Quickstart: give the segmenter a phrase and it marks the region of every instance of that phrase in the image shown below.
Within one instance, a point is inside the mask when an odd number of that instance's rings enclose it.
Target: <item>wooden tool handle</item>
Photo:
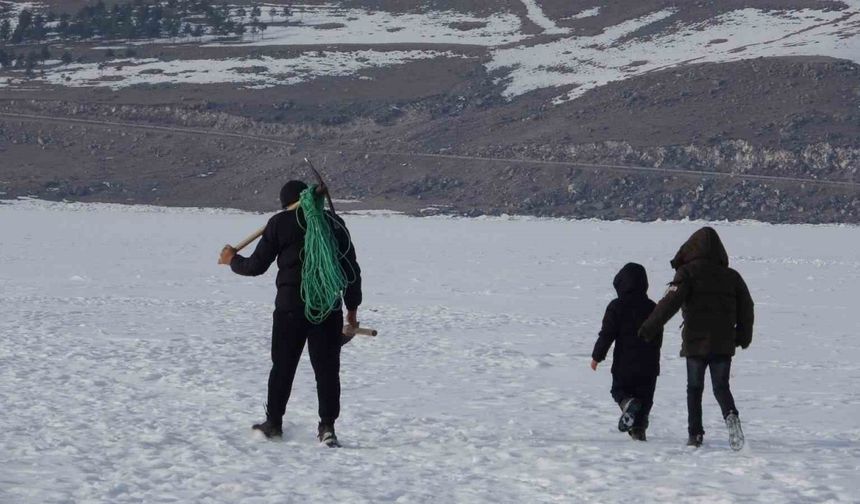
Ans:
[[[351,337],[356,335],[373,336],[377,336],[378,331],[374,329],[360,327],[356,328],[349,325],[344,325],[342,333],[345,335]]]
[[[243,249],[253,242],[262,235],[265,229],[265,226],[259,229],[236,245],[235,248],[237,252]]]
[[[243,249],[253,242],[262,235],[265,229],[265,226],[256,231],[240,242],[234,247],[237,252]],[[300,203],[295,201],[294,203],[286,207],[285,210],[290,211],[294,210],[299,207]]]

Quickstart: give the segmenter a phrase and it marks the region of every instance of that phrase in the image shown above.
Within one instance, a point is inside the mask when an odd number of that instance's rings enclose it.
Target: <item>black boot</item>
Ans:
[[[697,448],[701,446],[703,442],[703,434],[691,434],[688,439],[687,446],[691,446]]]
[[[270,419],[268,419],[262,423],[252,425],[252,430],[257,430],[263,433],[265,437],[270,439],[282,437],[283,432],[281,424],[276,424]]]
[[[645,429],[640,427],[633,427],[627,432],[633,440],[643,441],[647,441]]]
[[[318,425],[318,440],[327,446],[332,448],[341,446],[338,442],[333,423],[326,423],[320,422]]]

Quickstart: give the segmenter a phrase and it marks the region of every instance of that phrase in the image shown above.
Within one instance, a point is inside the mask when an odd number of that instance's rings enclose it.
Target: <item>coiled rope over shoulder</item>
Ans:
[[[329,219],[334,219],[325,212],[323,198],[316,195],[316,185],[307,188],[300,194],[299,205],[304,216],[305,224],[304,247],[302,253],[302,267],[301,298],[305,306],[304,312],[307,320],[314,324],[321,324],[339,304],[343,291],[349,283],[346,273],[341,264],[341,259],[346,252],[341,252]]]

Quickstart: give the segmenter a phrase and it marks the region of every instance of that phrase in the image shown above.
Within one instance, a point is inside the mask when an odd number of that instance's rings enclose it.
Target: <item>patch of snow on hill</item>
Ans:
[[[571,16],[561,19],[568,20],[583,19],[596,16],[600,13],[601,9],[600,7],[594,7],[579,12]]]
[[[265,33],[247,33],[237,40],[216,40],[209,34],[202,41],[184,37],[174,42],[212,46],[265,46],[417,44],[474,45],[490,48],[489,71],[501,71],[505,96],[510,98],[543,88],[571,87],[555,100],[558,104],[607,83],[689,63],[724,62],[761,57],[796,56],[827,56],[860,62],[860,0],[845,0],[846,9],[763,10],[750,8],[731,11],[701,22],[666,22],[678,10],[664,9],[611,26],[594,36],[574,36],[545,15],[537,0],[522,0],[529,18],[544,30],[541,35],[554,34],[558,38],[539,44],[523,31],[521,18],[505,11],[483,17],[445,10],[408,13],[341,7],[331,4],[293,5],[288,16],[267,14],[272,5],[264,4],[261,19],[270,24]],[[60,71],[49,68],[47,80],[55,84],[124,86],[133,84],[235,82],[243,85],[264,86],[295,83],[316,75],[347,75],[368,67],[394,64],[412,59],[434,57],[432,52],[399,48],[400,56],[361,55],[362,51],[340,50],[332,53],[332,62],[313,61],[305,55],[295,60],[266,60],[267,72],[230,71],[241,64],[228,61],[147,62],[117,70],[111,65],[73,65]],[[599,8],[590,8],[571,17],[576,19],[598,15]],[[130,44],[169,43],[165,38],[158,41],[134,41]],[[132,71],[150,70],[148,74],[128,74]],[[15,3],[15,9],[33,3]],[[13,86],[24,81],[13,78]],[[250,21],[247,11],[242,21]]]
[[[469,15],[452,11],[430,11],[423,13],[408,13],[396,14],[380,10],[346,9],[331,5],[300,5],[294,7],[288,20],[290,24],[271,24],[262,36],[246,33],[240,42],[219,42],[208,46],[229,45],[261,46],[338,44],[385,44],[424,43],[493,46],[519,41],[526,37],[520,32],[521,20],[514,14],[500,13],[485,17]]]
[[[488,65],[489,70],[510,69],[505,95],[511,97],[546,87],[575,86],[562,100],[575,98],[589,90],[612,81],[621,80],[648,72],[687,63],[724,62],[759,57],[821,55],[860,61],[860,3],[852,1],[850,9],[839,11],[822,11],[809,9],[797,11],[765,11],[751,8],[733,11],[703,22],[692,24],[676,24],[649,37],[623,38],[637,29],[667,18],[674,11],[664,10],[612,27],[593,37],[571,37],[535,46],[506,48],[493,51],[493,59]]]
[[[232,58],[220,60],[181,60],[161,61],[156,59],[122,60],[108,64],[88,63],[54,67],[46,70],[44,77],[37,76],[30,80],[43,80],[47,83],[75,87],[108,87],[116,89],[137,85],[235,83],[247,87],[260,88],[301,83],[323,76],[347,76],[372,68],[395,65],[417,60],[444,57],[458,57],[452,53],[437,51],[384,51],[363,50],[359,51],[325,51],[304,53],[297,57],[286,59],[263,56],[255,58]]]
[[[570,32],[569,30],[558,26],[556,24],[553,20],[546,16],[541,7],[537,4],[536,0],[521,0],[527,10],[528,18],[543,29],[545,34],[557,34]]]
[[[610,27],[601,34],[593,37],[573,37],[535,46],[506,48],[493,51],[493,59],[487,66],[489,70],[510,69],[505,95],[511,97],[542,88],[574,84],[593,87],[615,79],[617,72],[612,56],[613,52],[618,52],[616,59],[626,59],[626,54],[621,49],[613,48],[613,44],[620,38],[648,25],[664,19],[675,13],[672,9],[666,9]]]

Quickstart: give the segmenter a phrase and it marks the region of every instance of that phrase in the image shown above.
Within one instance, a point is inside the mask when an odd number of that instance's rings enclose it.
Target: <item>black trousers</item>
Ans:
[[[613,373],[613,377],[611,390],[611,394],[616,403],[620,406],[625,399],[635,398],[642,402],[643,407],[633,427],[647,428],[648,424],[648,416],[653,405],[653,399],[656,387],[657,376],[627,376]]]
[[[343,324],[343,315],[341,311],[334,312],[321,324],[315,325],[306,320],[302,311],[288,311],[276,310],[273,315],[273,322],[271,356],[273,365],[269,375],[268,386],[267,417],[276,424],[281,424],[290,395],[295,373],[307,340],[309,353],[316,380],[320,419],[322,423],[334,424],[340,413],[340,385],[339,372],[340,366],[341,336]]]
[[[729,384],[732,356],[709,356],[707,357],[690,357],[686,358],[687,366],[687,394],[688,416],[688,430],[690,435],[704,434],[702,423],[702,400],[704,389],[704,383],[705,369],[710,368],[713,392],[720,407],[724,418],[733,413],[738,414]]]

